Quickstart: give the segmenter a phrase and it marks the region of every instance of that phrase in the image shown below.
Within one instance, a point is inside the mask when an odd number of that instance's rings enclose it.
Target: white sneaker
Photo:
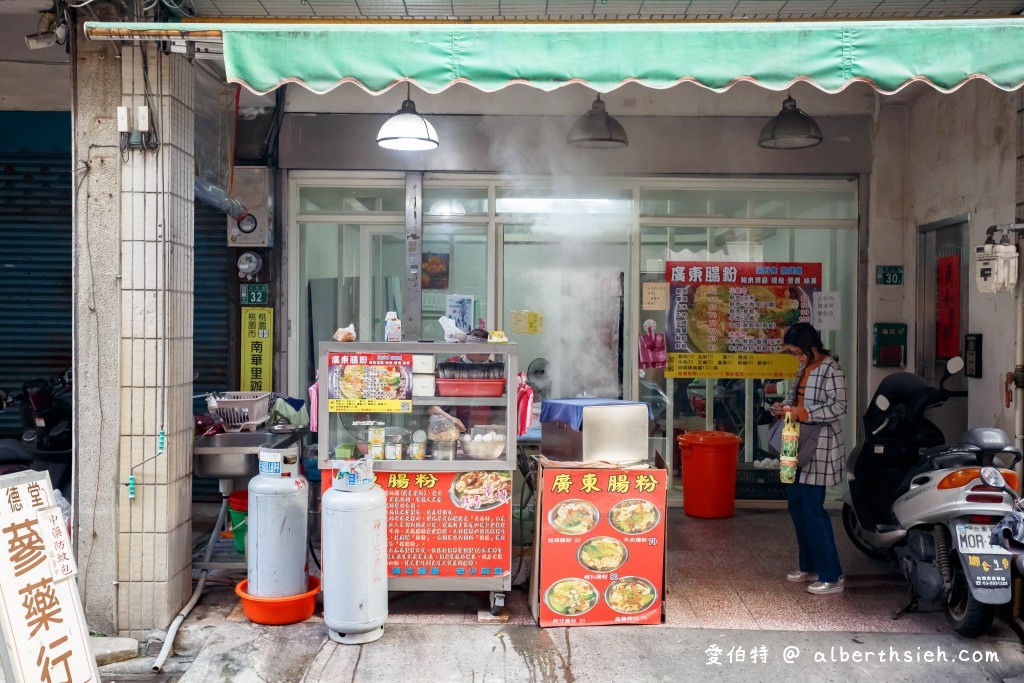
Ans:
[[[820,595],[843,592],[845,580],[844,576],[840,576],[836,582],[828,582],[816,581],[808,586],[806,590],[810,593]]]
[[[786,579],[791,582],[817,582],[819,578],[817,572],[805,572],[798,570],[788,573]]]

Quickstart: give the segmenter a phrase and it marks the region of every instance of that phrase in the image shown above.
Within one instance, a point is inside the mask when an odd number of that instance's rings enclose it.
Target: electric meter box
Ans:
[[[975,268],[976,282],[980,293],[1012,292],[1016,286],[1018,271],[1018,255],[1015,245],[986,243],[975,247]]]
[[[907,356],[907,337],[908,325],[901,323],[873,323],[873,344],[872,359],[874,367],[905,367]]]
[[[227,243],[229,247],[239,247],[244,248],[273,246],[273,210],[271,173],[264,167],[235,167],[233,175],[231,199],[236,200],[248,210],[250,216],[240,221],[228,215],[227,220]]]

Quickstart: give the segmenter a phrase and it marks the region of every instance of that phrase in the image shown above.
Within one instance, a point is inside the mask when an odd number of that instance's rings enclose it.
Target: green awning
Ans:
[[[406,80],[431,94],[463,82],[488,93],[518,83],[549,91],[573,82],[605,93],[632,81],[658,90],[689,81],[719,92],[745,80],[776,91],[803,80],[827,92],[837,92],[859,80],[884,93],[893,93],[915,81],[923,81],[946,93],[978,77],[1008,91],[1024,84],[1024,19],[870,22],[781,22],[777,23],[399,24],[86,23],[86,35],[91,38],[138,39],[164,34],[186,40],[221,35],[227,79],[260,94],[294,82],[321,94],[349,81],[376,95]]]

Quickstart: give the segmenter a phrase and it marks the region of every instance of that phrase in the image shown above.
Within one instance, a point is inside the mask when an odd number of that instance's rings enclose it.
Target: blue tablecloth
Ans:
[[[540,422],[558,421],[566,424],[578,431],[582,428],[583,408],[589,406],[632,405],[648,405],[644,402],[617,400],[604,398],[575,398],[573,399],[545,399],[541,405]],[[652,415],[648,406],[648,418],[652,419]]]

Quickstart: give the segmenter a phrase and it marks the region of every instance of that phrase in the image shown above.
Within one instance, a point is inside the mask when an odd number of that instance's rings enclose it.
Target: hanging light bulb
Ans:
[[[777,149],[795,149],[811,147],[820,143],[823,138],[820,128],[813,118],[798,108],[793,97],[787,96],[783,103],[781,111],[766,124],[760,133],[759,144],[762,148]]]
[[[590,110],[583,115],[574,123],[567,136],[567,143],[574,146],[587,148],[606,149],[628,146],[628,138],[623,126],[613,117],[607,113],[605,104],[598,94]]]
[[[407,151],[419,151],[436,149],[440,143],[434,128],[427,120],[417,113],[415,105],[410,96],[411,88],[407,81],[407,96],[399,111],[388,118],[381,127],[377,135],[377,142],[379,146],[389,149]]]

